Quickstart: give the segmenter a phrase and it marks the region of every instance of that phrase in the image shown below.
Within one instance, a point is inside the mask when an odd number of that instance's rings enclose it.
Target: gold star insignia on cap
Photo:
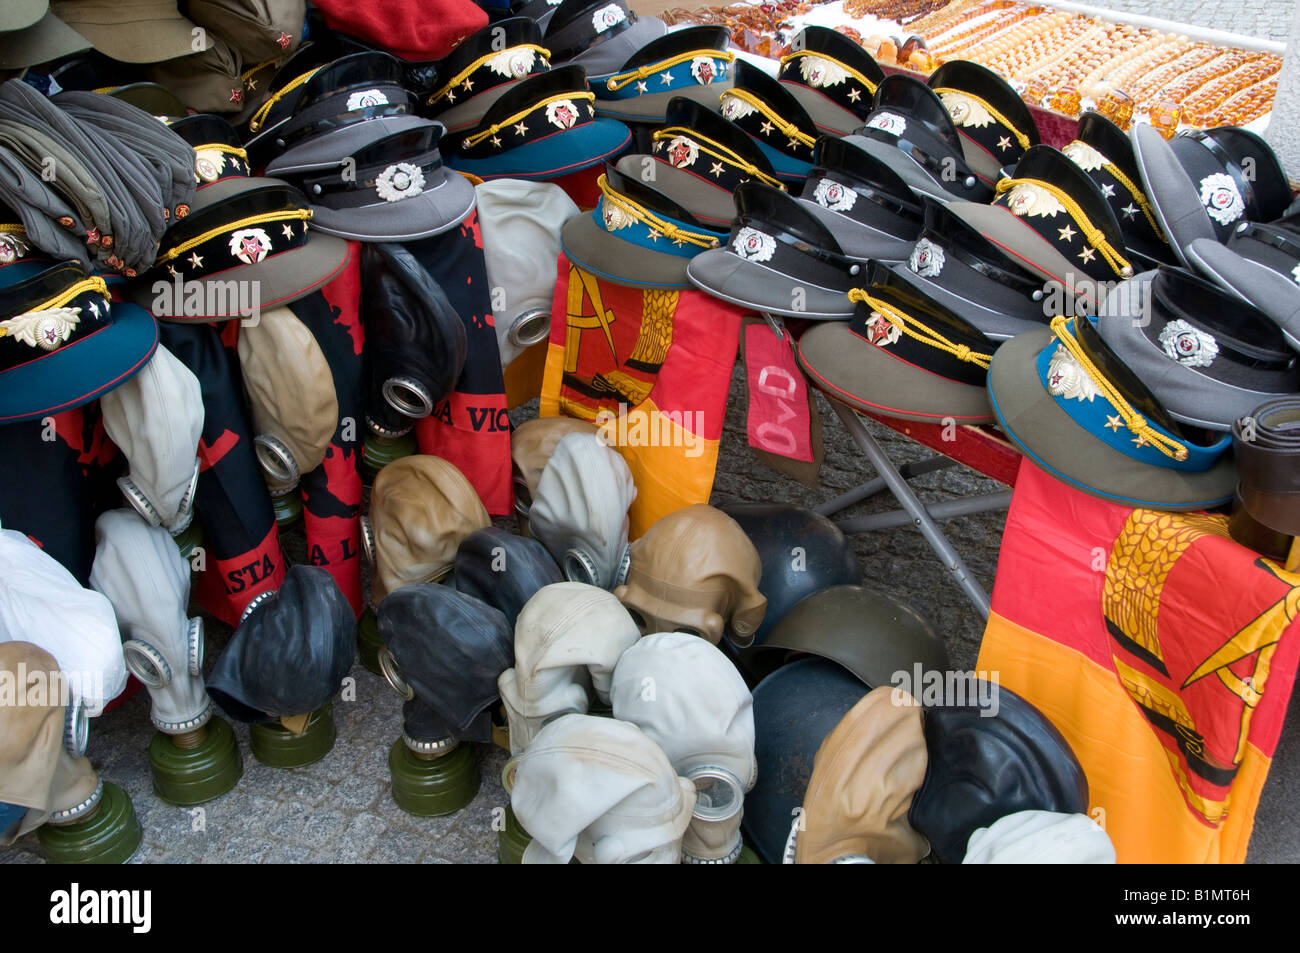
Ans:
[[[1131,202],[1128,205],[1121,209],[1126,218],[1133,218],[1138,213],[1139,209]]]
[[[800,144],[797,139],[792,138],[788,138],[788,146],[792,148],[797,148]]]
[[[710,169],[710,174],[715,177],[720,177],[724,170],[723,165],[719,162],[713,162]]]
[[[1132,440],[1136,447],[1141,448],[1147,446],[1148,442],[1145,436],[1140,434]]]
[[[860,100],[861,93],[858,89],[850,88],[847,95],[849,100],[856,103]]]
[[[446,96],[449,102],[455,102],[455,95],[453,90],[447,90]]]
[[[1115,193],[1115,187],[1110,184],[1103,184],[1101,187],[1103,194],[1108,198],[1114,197]]]
[[[247,89],[250,91],[256,90],[257,86],[257,82],[254,78],[249,78],[245,84]]]
[[[1058,234],[1061,241],[1069,243],[1077,233],[1071,226],[1068,225],[1058,230]]]
[[[520,123],[515,124],[514,129],[515,133],[521,137],[526,134],[527,130],[525,123],[521,121]]]
[[[660,74],[661,82],[664,85],[669,85],[675,80],[671,72],[672,71],[665,71]]]
[[[462,84],[462,88],[468,92],[472,92],[473,87],[473,83],[472,79],[467,78]]]
[[[765,136],[771,133],[774,128],[773,124],[769,121],[765,121],[761,124],[760,130]]]
[[[177,277],[177,272],[175,267],[170,264],[167,267],[169,272],[173,277]]]
[[[999,139],[997,143],[999,150],[1006,150],[1011,148],[1011,142],[1010,137],[1004,136]]]
[[[1096,253],[1095,249],[1085,245],[1078,257],[1085,263],[1091,263],[1095,257]]]
[[[636,81],[636,93],[641,94],[648,92],[648,87],[646,82],[642,81]]]
[[[499,148],[501,145],[501,140],[498,136],[494,136],[489,140],[494,148]]]
[[[651,227],[648,231],[648,236],[651,241],[656,243],[660,234]]]
[[[290,239],[294,236],[292,225],[286,224],[282,228],[282,233],[286,239]]]
[[[198,268],[202,266],[203,258],[193,251],[189,257],[189,260],[193,267]]]
[[[684,242],[679,239],[674,239],[673,244],[677,247],[684,247]]]
[[[1117,415],[1107,415],[1107,422],[1105,426],[1113,431],[1117,431],[1123,424],[1122,418]]]

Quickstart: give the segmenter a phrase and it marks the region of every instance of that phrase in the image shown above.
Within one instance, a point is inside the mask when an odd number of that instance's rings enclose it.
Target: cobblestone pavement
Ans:
[[[506,754],[495,747],[476,744],[482,787],[469,807],[451,817],[428,819],[405,814],[392,800],[387,761],[389,748],[400,732],[400,701],[384,681],[355,665],[355,701],[334,701],[338,740],[326,759],[293,771],[268,768],[251,757],[246,726],[234,725],[244,760],[244,774],[234,790],[198,810],[167,805],[152,793],[147,749],[151,734],[146,693],[92,722],[89,756],[100,774],[128,791],[144,830],[144,841],[132,863],[426,862],[431,863],[493,863],[496,855],[495,811],[509,803],[499,781]],[[983,624],[912,528],[905,528],[855,536],[852,541],[867,583],[886,587],[920,611],[945,638],[954,668],[973,669]],[[873,476],[820,395],[827,450],[821,488],[809,491],[760,465],[746,443],[740,373],[734,379],[712,502],[785,501],[813,507]],[[1248,861],[1300,863],[1300,836],[1294,806],[1300,802],[1300,715],[1293,704],[1259,805]],[[1284,40],[1295,0],[1248,2],[1244,0],[1111,0],[1097,6]],[[980,584],[991,590],[1004,513],[950,519],[943,525]],[[925,502],[997,489],[998,485],[962,467],[953,467],[912,481]],[[929,451],[871,422],[869,426],[895,463],[923,458]],[[33,833],[0,853],[0,863],[41,863],[41,850]],[[209,669],[230,631],[208,618]],[[895,508],[886,494],[843,514],[856,515]],[[290,559],[301,558],[301,531],[287,534]],[[536,412],[523,407],[511,415],[518,423]],[[512,517],[495,522],[514,530]]]

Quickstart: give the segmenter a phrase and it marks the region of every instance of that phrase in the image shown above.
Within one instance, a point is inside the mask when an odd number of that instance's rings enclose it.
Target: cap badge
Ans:
[[[689,138],[684,136],[678,136],[670,141],[667,148],[667,155],[671,164],[678,169],[693,165],[697,160],[699,152],[699,145]]]
[[[379,197],[390,203],[417,196],[423,192],[425,179],[420,168],[410,163],[402,162],[387,167],[377,176],[375,187]]]
[[[1092,402],[1097,395],[1096,385],[1075,358],[1060,344],[1049,362],[1047,382],[1049,392],[1052,396]]]
[[[8,265],[25,256],[30,246],[24,240],[11,233],[0,233],[0,265]]]
[[[626,20],[626,15],[624,11],[619,5],[611,3],[595,11],[592,17],[592,23],[595,30],[599,35],[617,24]]]
[[[200,181],[207,182],[212,182],[218,179],[224,166],[224,156],[218,150],[196,150],[195,171]]]
[[[291,44],[293,39],[292,35],[282,31],[277,38],[276,42],[282,49],[287,50]]]
[[[561,129],[568,129],[574,126],[578,117],[578,109],[572,101],[566,99],[548,103],[546,107],[546,117],[551,124]]]
[[[386,94],[377,89],[370,89],[351,93],[347,101],[347,107],[348,111],[364,108],[387,104],[389,100]]]
[[[909,259],[909,269],[920,277],[931,278],[940,274],[945,263],[945,255],[942,248],[934,244],[928,239],[922,238],[913,249]]]
[[[602,210],[602,217],[605,229],[612,232],[631,226],[635,221],[631,215],[623,209],[606,201]]]
[[[751,227],[743,227],[738,231],[733,247],[735,254],[747,261],[765,262],[770,260],[775,252],[776,242],[772,236]]]
[[[1167,323],[1160,333],[1159,341],[1166,354],[1184,366],[1208,368],[1212,365],[1219,352],[1217,343],[1213,336],[1199,329],[1182,319],[1177,319]]]
[[[486,64],[491,71],[505,78],[523,78],[530,74],[536,60],[536,51],[526,48],[507,49],[492,57]]]
[[[823,177],[818,183],[815,189],[814,198],[820,205],[830,210],[838,212],[844,212],[852,209],[858,197],[858,193],[851,188]]]
[[[993,124],[995,120],[986,107],[969,97],[958,92],[944,91],[940,96],[951,117],[956,125],[963,127],[970,127],[981,128]]]
[[[708,85],[715,79],[720,77],[726,70],[719,71],[714,60],[709,57],[699,56],[692,59],[690,69],[691,74],[697,83],[701,85]]]
[[[815,88],[834,86],[843,82],[849,78],[849,73],[843,67],[828,59],[821,57],[809,55],[800,58],[799,66],[801,75],[808,86]]]
[[[755,107],[749,102],[727,93],[723,95],[721,102],[721,111],[723,116],[729,120],[737,120],[755,112]]]
[[[1085,171],[1092,172],[1102,169],[1106,163],[1105,157],[1093,147],[1079,140],[1075,140],[1064,147],[1061,151],[1078,166]]]
[[[1244,202],[1234,180],[1227,173],[1214,173],[1202,179],[1200,183],[1200,195],[1202,203],[1210,217],[1222,225],[1226,226],[1241,217],[1245,210]]]
[[[899,328],[891,321],[876,311],[872,311],[866,323],[866,327],[869,342],[879,347],[887,347],[897,342],[901,335]]]
[[[272,247],[271,239],[265,230],[258,228],[240,229],[232,234],[229,243],[230,253],[244,264],[255,264],[264,261]]]
[[[907,127],[906,120],[898,114],[890,112],[879,112],[868,120],[866,124],[867,128],[875,128],[896,137],[901,135],[905,132]]]
[[[1029,181],[1022,181],[1008,190],[1006,202],[1007,208],[1018,217],[1051,217],[1065,211],[1064,205],[1053,194]]]
[[[47,351],[53,351],[67,340],[79,322],[80,308],[59,307],[52,309],[25,313],[0,322],[0,329],[24,344]]]

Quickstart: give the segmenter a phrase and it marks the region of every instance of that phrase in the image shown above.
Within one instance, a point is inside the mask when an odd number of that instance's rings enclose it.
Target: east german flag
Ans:
[[[539,410],[541,417],[565,415],[586,420],[602,428],[609,445],[619,450],[628,464],[638,493],[630,509],[630,537],[636,539],[661,517],[691,504],[708,502],[712,488],[732,371],[738,351],[741,310],[695,290],[662,290],[616,284],[579,269],[561,253]]]
[[[1109,833],[1121,863],[1240,863],[1245,857],[1257,804],[1282,726],[1300,655],[1300,577],[1229,539],[1226,517],[1125,508],[1078,492],[1026,462],[1021,467],[1002,542],[990,616],[978,667],[996,674],[1000,684],[1030,700],[1064,733],[1087,773],[1091,798],[1090,813]]]

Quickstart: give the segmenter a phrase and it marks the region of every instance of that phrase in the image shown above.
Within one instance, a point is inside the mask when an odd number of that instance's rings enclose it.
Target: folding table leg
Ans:
[[[932,519],[936,520],[1006,509],[1011,504],[1012,492],[1008,490],[994,493],[946,500],[929,505],[926,509]],[[837,521],[837,525],[845,534],[872,532],[904,526],[914,521],[909,513],[900,509]]]
[[[831,401],[831,406],[844,424],[852,438],[868,457],[872,465],[919,530],[929,545],[970,601],[985,619],[989,616],[990,599],[924,506],[853,410],[837,401]]]
[[[821,515],[830,516],[871,497],[887,488],[883,479],[876,477],[831,500],[813,508],[813,511]],[[917,461],[904,464],[897,470],[904,479],[909,479],[952,466],[956,465],[956,461],[940,454]]]

